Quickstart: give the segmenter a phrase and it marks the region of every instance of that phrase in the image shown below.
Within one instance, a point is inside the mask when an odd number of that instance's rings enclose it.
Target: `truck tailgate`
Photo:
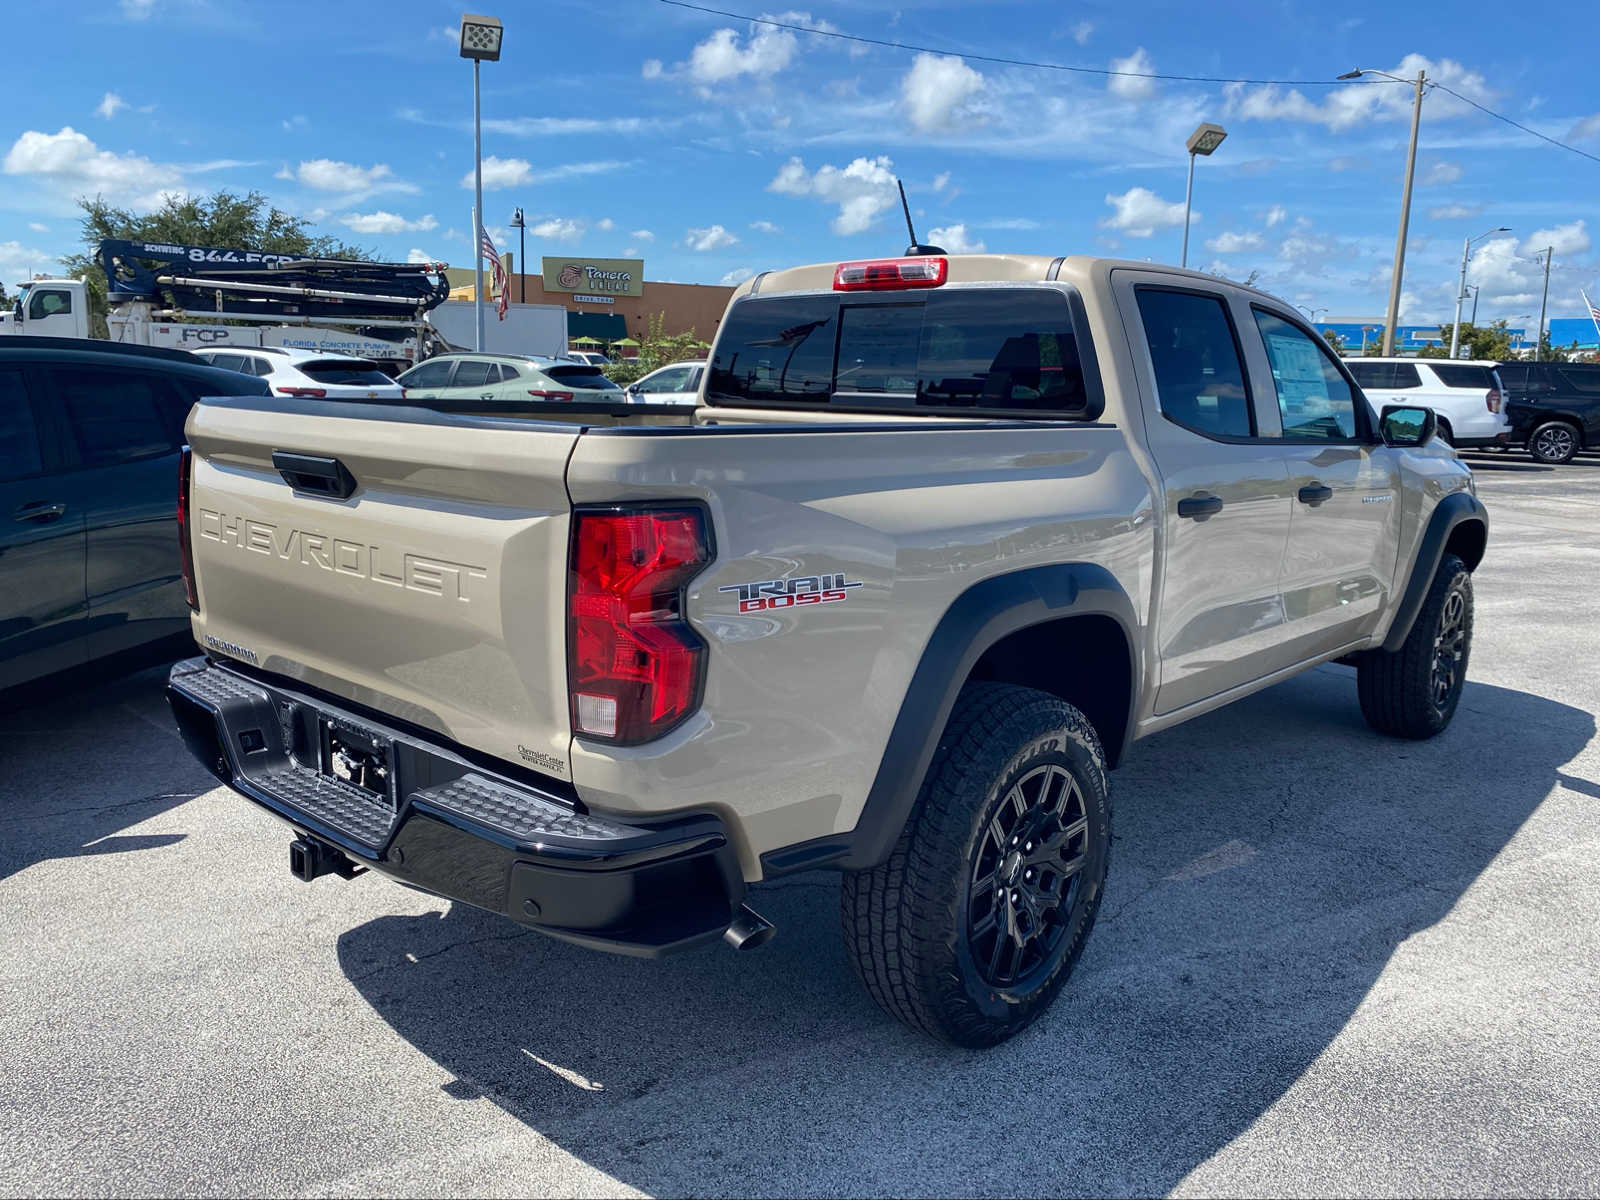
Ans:
[[[196,405],[186,428],[193,453],[191,504],[192,540],[200,608],[193,627],[206,650],[294,679],[501,758],[569,779],[565,599],[569,506],[563,471],[580,429],[508,420],[446,418],[418,409],[244,398]],[[272,461],[279,452],[338,460],[355,480],[348,499],[295,491]]]

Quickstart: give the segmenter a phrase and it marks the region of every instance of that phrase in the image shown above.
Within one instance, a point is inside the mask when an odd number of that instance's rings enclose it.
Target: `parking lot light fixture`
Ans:
[[[473,61],[474,123],[475,160],[474,169],[475,195],[474,216],[475,304],[475,350],[482,351],[484,338],[484,309],[482,161],[480,68],[482,61],[499,61],[503,39],[503,25],[497,18],[464,13],[460,31],[460,56]]]
[[[1189,157],[1189,164],[1185,206],[1184,230],[1180,266],[1186,267],[1190,227],[1190,218],[1195,160],[1197,155],[1210,156],[1228,135],[1222,127],[1211,123],[1201,123],[1187,140],[1186,145]]]
[[[1468,287],[1466,278],[1471,247],[1476,242],[1497,233],[1510,231],[1510,227],[1498,227],[1472,238],[1468,238],[1464,242],[1454,324],[1453,328],[1449,356],[1452,360],[1458,357],[1459,339],[1462,309]],[[1475,324],[1476,297],[1474,303],[1474,322]]]

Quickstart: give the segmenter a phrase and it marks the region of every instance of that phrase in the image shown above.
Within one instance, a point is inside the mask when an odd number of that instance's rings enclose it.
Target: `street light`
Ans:
[[[1329,311],[1328,307],[1320,307],[1313,309],[1298,304],[1294,305],[1302,312],[1305,313],[1313,325],[1317,322],[1316,313]]]
[[[483,350],[485,317],[484,312],[482,160],[480,72],[481,61],[498,61],[501,55],[504,28],[498,19],[479,15],[463,14],[460,32],[460,57],[473,60],[475,163],[474,175],[475,189],[474,224],[475,244],[475,350]]]
[[[1481,285],[1471,285],[1470,288],[1473,294],[1473,304],[1470,321],[1468,321],[1476,327],[1476,315],[1478,308],[1479,293],[1481,292]]]
[[[1466,239],[1464,243],[1455,316],[1455,322],[1453,328],[1449,356],[1452,360],[1458,356],[1460,316],[1467,288],[1466,279],[1471,246],[1476,242],[1499,232],[1509,232],[1511,227],[1499,227],[1472,238]]]
[[[1197,155],[1210,156],[1228,135],[1221,126],[1203,122],[1187,139],[1186,146],[1189,157],[1189,164],[1185,206],[1184,230],[1180,265],[1186,268],[1195,161]]]
[[[519,231],[519,249],[518,256],[519,278],[519,303],[526,303],[525,219],[523,209],[519,207],[514,210],[514,214],[510,222],[511,226]]]
[[[1382,356],[1392,356],[1401,294],[1404,261],[1408,232],[1422,102],[1427,79],[1424,71],[1419,71],[1414,81],[1403,79],[1386,72],[1367,69],[1357,69],[1336,77],[1341,81],[1355,80],[1369,74],[1381,76],[1396,82],[1412,84],[1415,88],[1415,96],[1400,219],[1387,315],[1382,344]]]

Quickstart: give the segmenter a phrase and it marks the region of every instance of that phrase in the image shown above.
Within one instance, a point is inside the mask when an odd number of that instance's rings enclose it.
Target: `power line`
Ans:
[[[897,50],[946,55],[955,54],[965,59],[1002,65],[1105,77],[1122,77],[1165,81],[1305,87],[1331,87],[1359,81],[1329,80],[1241,78],[1117,70],[1012,58],[936,48],[886,39],[873,38],[829,29],[820,29],[774,18],[753,16],[719,9],[683,0],[657,0],[662,4],[734,20],[821,37]],[[1485,114],[1552,145],[1598,163],[1600,157],[1537,131],[1474,100],[1435,80],[1428,80],[1430,86],[1439,88]]]
[[[1339,80],[1305,80],[1238,78],[1116,70],[1010,58],[937,48],[816,28],[773,18],[752,16],[718,9],[682,0],[657,0],[662,4],[730,19],[821,37],[899,50],[946,55],[955,54],[965,59],[996,64],[1098,76],[1193,82],[1297,86],[1338,86]]]

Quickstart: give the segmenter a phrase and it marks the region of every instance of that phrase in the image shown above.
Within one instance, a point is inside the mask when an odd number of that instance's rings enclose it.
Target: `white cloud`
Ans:
[[[1341,155],[1331,158],[1328,163],[1328,169],[1334,172],[1339,173],[1366,168],[1366,160],[1358,156]]]
[[[1101,221],[1100,227],[1116,230],[1130,237],[1150,238],[1159,229],[1180,227],[1184,221],[1184,204],[1180,202],[1166,202],[1154,193],[1142,187],[1135,187],[1121,195],[1107,194],[1104,201],[1115,209],[1112,216]],[[1200,215],[1195,212],[1190,219],[1195,223],[1199,223]]]
[[[753,269],[746,267],[742,267],[727,272],[721,279],[721,284],[725,286],[736,286],[753,277],[755,273]]]
[[[1112,94],[1123,99],[1139,101],[1152,97],[1156,91],[1156,80],[1138,76],[1153,73],[1155,69],[1153,61],[1144,48],[1139,46],[1133,54],[1125,58],[1113,59],[1110,64],[1110,70],[1117,72],[1130,72],[1135,74],[1112,75],[1108,78],[1107,87]]]
[[[796,36],[785,30],[762,26],[743,43],[735,30],[723,28],[693,48],[687,67],[689,77],[694,83],[704,86],[730,81],[744,75],[769,78],[785,69],[795,57],[798,47]]]
[[[980,239],[972,238],[965,223],[958,223],[950,226],[930,229],[928,235],[932,244],[942,247],[950,254],[981,254],[986,252],[985,243]]]
[[[6,154],[0,169],[6,175],[30,178],[50,185],[69,196],[98,193],[113,203],[131,203],[143,207],[155,206],[163,193],[182,187],[182,172],[174,165],[153,163],[150,159],[134,154],[119,155],[98,147],[91,139],[68,126],[53,134],[29,130],[20,136]]]
[[[1586,253],[1591,247],[1591,240],[1584,219],[1566,225],[1538,230],[1529,236],[1523,245],[1523,253],[1530,255],[1551,247],[1556,258]]]
[[[436,257],[425,250],[418,248],[413,248],[408,251],[406,262],[416,264],[428,264],[438,261]]]
[[[934,179],[932,185],[932,190],[936,192],[942,192],[949,184],[951,177],[951,172],[945,171],[937,175]]]
[[[821,167],[812,175],[799,157],[791,158],[768,186],[768,190],[780,194],[799,196],[814,196],[825,203],[839,205],[839,214],[831,223],[832,232],[841,235],[859,234],[869,229],[879,215],[899,203],[892,161],[886,155],[870,159],[860,156],[843,169],[830,165]]]
[[[596,229],[602,232],[612,232],[615,228],[615,223],[610,217],[600,219],[595,225]]]
[[[1436,185],[1452,183],[1457,181],[1462,177],[1463,169],[1459,164],[1441,160],[1432,164],[1425,174],[1422,181],[1426,185]]]
[[[1482,205],[1470,205],[1453,204],[1429,208],[1427,215],[1430,220],[1449,220],[1468,219],[1480,215],[1482,211]]]
[[[402,233],[430,231],[438,227],[438,221],[430,214],[416,220],[408,220],[396,214],[380,210],[369,214],[348,213],[340,217],[340,222],[357,233],[371,235],[393,235]]]
[[[1206,241],[1205,245],[1208,250],[1221,255],[1232,254],[1261,249],[1265,241],[1259,233],[1253,232],[1238,233],[1234,232],[1225,232]]]
[[[709,252],[729,247],[738,243],[739,239],[719,224],[713,224],[707,229],[689,229],[686,236],[688,249],[698,252]]]
[[[49,227],[41,222],[29,222],[29,229],[34,232],[41,233],[49,233]]]
[[[532,168],[529,161],[515,158],[503,159],[491,155],[482,160],[483,187],[486,191],[526,185],[532,181]],[[475,184],[474,172],[469,171],[462,177],[461,186],[465,188],[473,188]]]
[[[1028,218],[1001,218],[976,223],[978,227],[987,229],[1017,231],[1028,231],[1035,230],[1041,227],[1041,222]]]
[[[1285,120],[1320,124],[1337,133],[1373,119],[1409,120],[1414,98],[1414,88],[1373,76],[1368,79],[1329,89],[1320,102],[1313,102],[1297,89],[1284,90],[1272,85],[1257,87],[1236,83],[1224,85],[1227,114],[1253,120]],[[1451,59],[1433,60],[1412,52],[1388,72],[1403,79],[1413,78],[1423,69],[1429,77],[1483,104],[1495,98],[1482,75]],[[1428,121],[1465,116],[1475,110],[1438,88],[1427,95]]]
[[[660,59],[648,59],[641,66],[641,77],[647,80],[654,80],[660,78],[664,72],[664,65]]]
[[[632,231],[629,235],[634,241],[649,242],[655,240],[655,234],[651,231],[647,229],[639,229]]]
[[[637,247],[630,245],[624,250],[623,255],[624,258],[631,258],[636,257],[639,251]]]
[[[0,242],[0,282],[13,283],[29,279],[36,273],[54,275],[59,273],[60,267],[59,261],[46,251],[26,246],[15,240]]]
[[[381,163],[368,167],[325,158],[300,162],[297,168],[292,170],[286,166],[278,173],[277,178],[292,179],[307,187],[321,191],[344,193],[353,198],[358,194],[365,195],[386,191],[413,194],[419,190],[416,186],[394,178],[390,166]]]
[[[1095,28],[1094,23],[1087,21],[1083,21],[1075,25],[1071,32],[1072,39],[1080,46],[1086,45],[1093,33]]]
[[[762,233],[771,235],[781,233],[780,227],[770,221],[764,219],[751,222],[749,226],[752,230]]]
[[[1578,121],[1567,134],[1567,140],[1580,141],[1600,137],[1600,112]]]
[[[582,222],[568,218],[551,218],[529,228],[529,233],[536,237],[563,243],[575,243],[581,239],[586,229]]]
[[[108,120],[114,117],[120,109],[127,107],[127,103],[119,95],[108,91],[104,95],[96,110],[97,114],[101,117]]]
[[[970,124],[977,118],[971,102],[983,91],[985,84],[983,75],[967,66],[960,56],[942,56],[920,52],[901,82],[902,101],[912,126],[923,132],[936,132]]]
[[[125,17],[130,20],[146,20],[153,14],[156,4],[156,0],[120,0],[120,7]]]
[[[302,114],[297,114],[290,117],[283,119],[281,123],[284,130],[292,132],[305,127],[309,122],[308,118]]]
[[[468,235],[460,230],[452,227],[446,230],[442,235],[445,240],[454,241],[469,241]]]
[[[1276,205],[1267,211],[1265,218],[1267,228],[1273,228],[1287,220],[1288,216],[1287,210],[1282,205]]]

